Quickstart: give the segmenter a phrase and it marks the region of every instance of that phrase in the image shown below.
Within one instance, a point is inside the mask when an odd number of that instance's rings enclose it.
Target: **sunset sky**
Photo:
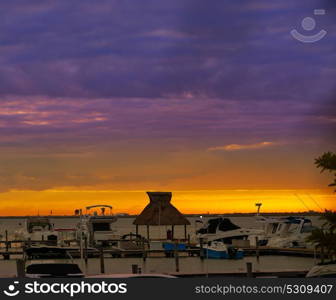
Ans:
[[[332,174],[318,172],[313,159],[326,151],[335,151],[336,113],[336,0],[211,0],[141,0],[59,1],[43,0],[30,1],[15,0],[0,2],[0,215],[20,215],[41,213],[70,214],[77,208],[90,204],[104,203],[113,205],[116,212],[138,213],[147,203],[146,190],[173,191],[173,204],[185,213],[224,212],[254,212],[254,202],[264,202],[263,211],[294,211],[336,209],[336,196],[328,185],[332,180]],[[293,39],[289,32],[294,28],[304,34],[313,34],[324,28],[329,33],[318,43],[304,44]],[[306,16],[314,17],[317,27],[312,33],[303,31],[300,23]],[[314,16],[313,10],[326,8],[326,16]]]

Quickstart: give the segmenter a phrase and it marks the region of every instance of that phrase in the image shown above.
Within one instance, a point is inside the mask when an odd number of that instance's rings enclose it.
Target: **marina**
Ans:
[[[152,248],[143,248],[144,244],[140,244],[141,249],[117,248],[83,248],[82,259],[80,259],[81,255],[80,248],[55,247],[54,241],[42,240],[0,240],[1,270],[11,270],[10,275],[14,277],[17,271],[17,259],[29,258],[29,250],[38,245],[37,250],[43,252],[43,248],[51,250],[55,248],[64,250],[63,256],[59,256],[56,262],[69,261],[64,257],[70,254],[74,262],[78,263],[87,275],[131,273],[133,265],[139,266],[141,272],[170,274],[176,276],[177,272],[181,277],[208,276],[247,276],[247,263],[253,263],[254,276],[302,276],[308,272],[320,256],[320,252],[313,249],[297,248],[279,248],[263,246],[254,246],[242,248],[245,257],[241,259],[211,259],[194,243],[183,239],[184,233],[183,227],[176,231],[177,242],[186,244],[185,248],[178,247],[174,250],[175,243],[170,243],[174,246],[168,250],[162,248],[158,250],[158,246],[166,241],[166,226],[151,228],[152,240]],[[129,241],[136,238],[131,235],[134,219],[122,217],[114,223],[116,232],[119,236],[128,235]],[[79,218],[49,218],[56,225],[61,225],[72,229]],[[46,251],[40,255],[35,254],[36,258],[48,262],[53,257],[50,252]],[[249,217],[234,217],[236,224],[252,223],[253,218]],[[188,236],[192,235],[192,230],[196,230],[198,217],[189,218],[191,226],[188,230]],[[121,239],[104,240],[105,244],[116,245],[126,241]],[[61,244],[76,244],[78,240],[63,240]],[[20,225],[21,219],[10,219],[8,223]],[[15,226],[6,232],[8,237],[15,232]],[[104,273],[101,269],[102,259],[104,263]],[[146,235],[146,230],[138,232]]]
[[[8,278],[0,288],[6,296],[41,297],[79,298],[84,297],[123,297],[151,299],[189,299],[219,295],[232,298],[255,296],[261,299],[322,297],[336,299],[334,286],[325,284],[330,280],[299,280],[303,278],[336,278],[336,119],[335,90],[336,67],[335,0],[291,1],[245,0],[95,1],[83,0],[33,1],[1,1],[0,132],[0,278]],[[138,286],[100,278],[196,278],[165,285],[138,281]],[[65,278],[64,284],[54,280],[40,286],[39,281],[23,279]],[[250,280],[249,278],[298,278],[293,280]],[[34,282],[32,291],[26,283]],[[197,280],[208,277],[216,280]]]
[[[325,255],[324,251],[306,239],[314,229],[322,226],[322,220],[317,216],[262,216],[260,212],[261,204],[256,203],[257,211],[254,216],[231,217],[219,215],[212,216],[202,215],[187,217],[171,204],[172,192],[147,192],[150,201],[140,214],[134,217],[114,215],[112,206],[106,204],[92,205],[76,211],[76,215],[72,217],[32,216],[25,218],[1,218],[0,267],[11,276],[26,277],[65,277],[112,276],[127,276],[124,274],[142,274],[160,276],[189,277],[242,277],[303,277],[317,272],[311,270],[320,261],[324,261]],[[328,268],[327,274],[331,273]]]

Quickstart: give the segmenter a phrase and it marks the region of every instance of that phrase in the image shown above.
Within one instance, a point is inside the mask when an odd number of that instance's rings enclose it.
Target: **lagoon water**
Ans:
[[[216,260],[206,259],[202,261],[197,257],[180,257],[180,273],[196,273],[237,272],[244,272],[246,269],[246,262],[252,262],[254,270],[262,271],[289,270],[309,270],[315,263],[314,258],[282,256],[261,256],[259,264],[254,257],[247,257],[241,260]],[[150,257],[145,262],[140,258],[106,258],[105,263],[106,274],[112,273],[116,274],[121,273],[131,273],[131,268],[132,264],[136,264],[141,268],[143,273],[167,273],[175,271],[175,263],[174,258]],[[24,219],[20,218],[0,218],[0,233],[2,236],[7,229],[10,237],[16,231],[24,226]],[[136,231],[133,224],[134,218],[120,218],[114,224],[118,234],[125,234]],[[0,277],[9,276],[14,276],[16,272],[15,260],[7,261],[0,259]],[[262,224],[255,222],[254,217],[230,217],[232,222],[242,227],[259,228]],[[78,218],[50,218],[56,228],[74,228],[78,220]],[[83,270],[89,275],[99,274],[99,259],[89,259],[88,266],[82,265]],[[158,227],[151,227],[150,232],[151,238],[164,238],[169,227],[163,226]],[[175,233],[176,238],[183,238],[184,234],[184,230],[183,226],[176,226]],[[195,230],[195,216],[189,218],[191,224],[188,229],[188,233],[193,234]],[[310,218],[315,226],[321,226],[323,222],[316,216]],[[140,228],[139,233],[145,236],[146,228]],[[80,264],[81,260],[74,260]]]

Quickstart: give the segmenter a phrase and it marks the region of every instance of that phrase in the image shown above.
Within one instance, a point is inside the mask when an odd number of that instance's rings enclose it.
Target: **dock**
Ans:
[[[177,251],[179,256],[200,256],[201,259],[204,259],[200,249],[193,244],[187,244],[185,250],[177,249],[179,250],[151,249],[147,249],[143,244],[139,244],[138,247],[130,247],[120,248],[112,246],[103,249],[91,247],[87,248],[83,248],[84,255],[89,258],[92,257],[99,257],[102,251],[105,256],[113,258],[136,257],[171,257],[176,256],[175,251]],[[3,259],[7,260],[14,256],[19,256],[23,257],[27,253],[28,249],[44,248],[39,258],[48,258],[48,250],[52,251],[53,248],[67,252],[74,258],[80,257],[80,250],[78,246],[72,247],[59,247],[49,241],[41,240],[42,241],[28,240],[12,240],[10,241],[0,241],[0,255]],[[286,256],[309,257],[320,258],[320,252],[313,249],[299,248],[279,248],[263,246],[259,247],[246,247],[242,248],[245,256],[254,256],[277,255]],[[117,239],[106,241],[112,244],[117,242],[124,241],[124,240]],[[65,242],[70,245],[70,243],[75,241],[70,240]],[[21,245],[19,246],[13,247],[13,245]]]

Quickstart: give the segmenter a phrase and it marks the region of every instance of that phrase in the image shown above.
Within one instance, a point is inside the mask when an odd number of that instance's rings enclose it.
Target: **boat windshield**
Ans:
[[[212,234],[216,233],[217,230],[222,231],[228,231],[233,230],[241,228],[240,227],[231,222],[230,219],[224,218],[215,218],[209,220],[205,227],[198,230],[197,233],[202,234]]]
[[[310,232],[314,229],[316,228],[313,226],[311,221],[309,220],[306,221],[308,222],[305,222],[301,230],[302,233]]]

